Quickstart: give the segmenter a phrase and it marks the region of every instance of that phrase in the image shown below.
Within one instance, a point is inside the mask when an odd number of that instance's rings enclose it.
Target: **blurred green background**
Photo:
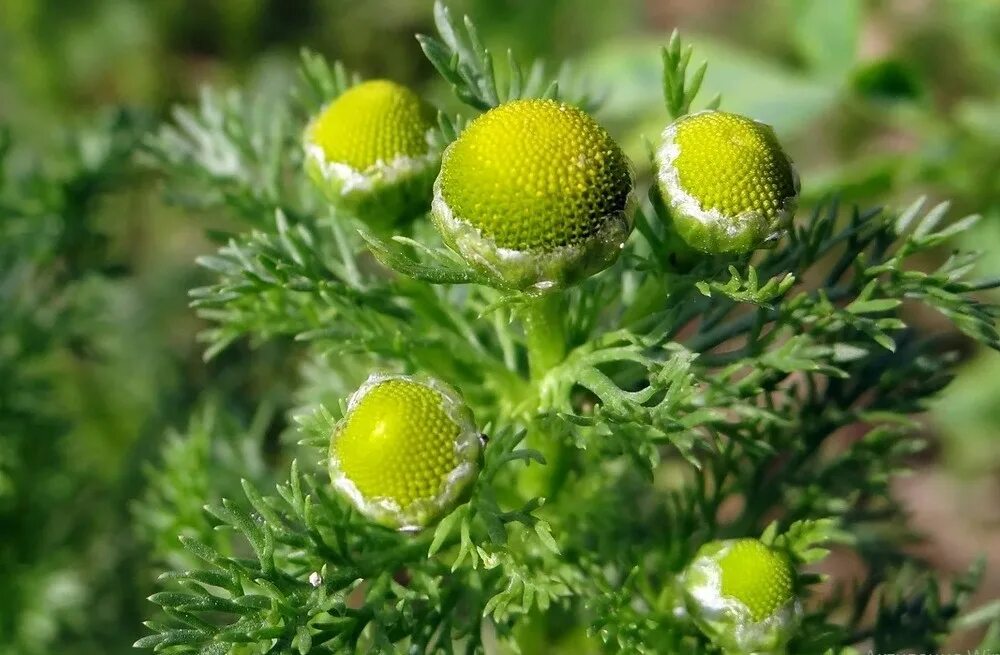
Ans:
[[[283,348],[238,346],[206,365],[196,336],[202,326],[187,306],[187,290],[205,280],[192,261],[213,248],[205,229],[232,227],[230,217],[190,213],[163,201],[160,181],[126,156],[145,130],[167,117],[173,104],[193,101],[203,86],[282,89],[294,74],[299,47],[307,46],[367,76],[395,77],[444,102],[449,94],[421,54],[412,34],[433,31],[430,0],[0,0],[0,121],[14,142],[4,170],[10,190],[0,210],[0,379],[0,654],[127,652],[137,635],[164,551],[150,534],[171,532],[145,512],[150,473],[172,431],[232,434],[227,446],[242,451],[240,475],[265,479],[275,470],[276,444],[299,372]],[[659,47],[676,27],[696,46],[695,59],[710,61],[706,88],[723,94],[723,106],[773,124],[801,170],[805,208],[834,191],[846,201],[900,206],[921,195],[952,200],[954,216],[977,212],[986,217],[962,245],[989,253],[983,273],[1000,273],[1000,4],[994,0],[454,0],[451,8],[474,16],[489,47],[514,50],[522,61],[573,59],[575,72],[608,97],[600,116],[637,161],[645,161],[644,137],[656,137],[666,120],[659,89]],[[991,561],[983,599],[1000,593],[1000,356],[967,347],[959,378],[924,419],[931,448],[896,487],[928,541],[919,548],[945,572],[958,571],[982,551]],[[948,329],[937,316],[913,316],[928,333]],[[202,408],[223,405],[233,424]],[[193,479],[189,484],[219,493],[208,481]],[[225,452],[201,455],[233,462]]]

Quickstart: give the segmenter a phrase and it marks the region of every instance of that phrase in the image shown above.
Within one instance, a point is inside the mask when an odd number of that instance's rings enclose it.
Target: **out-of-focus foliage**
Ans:
[[[104,366],[115,357],[116,276],[122,272],[98,226],[98,208],[106,193],[128,182],[129,162],[139,132],[126,115],[117,115],[100,128],[76,134],[62,152],[54,153],[46,162],[50,169],[19,174],[6,168],[10,134],[0,136],[0,305],[0,535],[0,653],[47,653],[58,644],[77,643],[69,652],[85,652],[118,635],[123,614],[128,616],[134,587],[114,584],[116,575],[130,573],[128,527],[112,499],[119,493],[114,479],[131,468],[123,452],[128,447],[127,401],[100,420],[89,413],[99,409],[105,394],[92,385],[110,371]],[[108,381],[122,381],[120,369]]]

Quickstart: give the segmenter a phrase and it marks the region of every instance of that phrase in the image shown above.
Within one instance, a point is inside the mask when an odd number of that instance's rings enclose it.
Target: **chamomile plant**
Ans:
[[[701,631],[726,653],[781,653],[796,629],[802,608],[795,589],[796,572],[789,557],[753,538],[709,542],[701,547],[682,575],[686,609]]]
[[[428,137],[434,125],[434,113],[428,104],[410,89],[388,80],[368,80],[353,86],[331,101],[310,122],[303,136],[306,171],[334,205],[371,224],[395,223],[413,218],[422,213],[428,201],[432,181],[438,166],[439,156]]]
[[[706,110],[679,118],[664,130],[656,156],[658,188],[669,207],[673,228],[691,248],[704,253],[745,253],[779,240],[789,228],[799,191],[799,181],[795,170],[770,127],[746,117],[717,110]]]
[[[969,608],[979,568],[946,584],[909,550],[912,534],[889,485],[918,447],[913,417],[951,377],[955,353],[911,323],[901,301],[939,311],[967,338],[997,348],[996,309],[977,296],[999,282],[973,277],[974,254],[958,253],[931,267],[934,249],[977,219],[947,221],[948,205],[894,209],[841,207],[835,199],[796,211],[799,186],[791,150],[766,126],[698,96],[705,68],[688,67],[693,53],[674,35],[663,50],[666,118],[647,162],[630,162],[602,122],[593,96],[552,80],[541,64],[523,70],[514,55],[495,59],[468,18],[461,23],[436,4],[437,36],[418,36],[420,46],[464,110],[425,122],[421,99],[387,81],[349,85],[354,76],[311,56],[286,100],[286,117],[307,97],[310,110],[279,132],[274,165],[258,168],[294,182],[275,186],[264,215],[202,262],[215,279],[192,293],[212,357],[236,341],[281,342],[302,368],[295,392],[298,446],[287,482],[269,494],[246,482],[245,497],[208,506],[224,543],[185,536],[181,546],[203,563],[164,575],[166,589],[151,598],[164,609],[137,645],[166,653],[623,653],[844,655],[938,649],[950,632],[995,620],[995,610]],[[372,189],[404,179],[385,173],[399,154],[428,163],[423,214],[386,202],[374,210],[342,204],[344,184],[375,165]],[[159,162],[195,162],[173,175],[198,176],[205,140],[185,139],[168,126],[152,143]],[[234,113],[212,132],[212,146],[246,154],[260,133]],[[870,564],[857,587],[816,573],[833,546]],[[234,211],[263,207],[252,175],[224,178]],[[441,161],[426,158],[418,133],[428,127]]]
[[[609,267],[618,256],[632,228],[631,215],[634,208],[634,182],[630,163],[612,137],[580,108],[550,99],[526,99],[506,102],[478,116],[446,150],[434,191],[433,220],[445,243],[463,257],[469,265],[502,287],[543,291],[565,287]]]
[[[481,448],[480,437],[469,411],[455,391],[435,380],[418,380],[407,377],[373,374],[351,397],[345,417],[333,432],[330,447],[330,473],[333,484],[364,515],[398,529],[417,530],[454,507],[478,473]]]

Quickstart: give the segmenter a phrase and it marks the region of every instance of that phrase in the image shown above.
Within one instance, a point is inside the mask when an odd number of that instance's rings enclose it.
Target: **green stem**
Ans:
[[[532,383],[536,383],[550,370],[564,360],[567,350],[564,296],[559,292],[553,292],[544,295],[527,299],[516,312],[523,325],[528,353],[530,378]],[[540,451],[547,461],[546,467],[528,469],[523,480],[523,489],[528,497],[539,496],[551,498],[559,492],[568,473],[570,459],[567,444],[544,433],[537,422],[533,422],[528,435],[528,442],[531,447]],[[538,407],[531,407],[532,415]]]
[[[562,295],[557,291],[526,300],[518,311],[524,329],[529,358],[530,377],[535,380],[539,379],[549,370],[562,362],[566,353],[566,335],[564,317],[564,304]]]

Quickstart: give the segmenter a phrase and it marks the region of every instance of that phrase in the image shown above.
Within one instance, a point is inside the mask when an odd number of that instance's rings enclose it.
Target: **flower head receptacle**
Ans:
[[[775,242],[786,232],[794,213],[799,191],[799,180],[791,161],[784,152],[771,127],[740,115],[719,111],[709,110],[682,117],[666,128],[655,156],[658,188],[670,212],[674,230],[692,248],[703,253],[720,254],[743,254]]]
[[[687,611],[701,630],[725,652],[770,655],[780,654],[796,629],[802,610],[795,593],[796,572],[788,555],[755,539],[747,538],[712,542],[703,546],[683,574],[681,579]]]
[[[440,152],[430,145],[428,134],[434,127],[433,113],[429,106],[408,88],[387,80],[371,80],[350,88],[324,108],[309,124],[304,135],[306,171],[331,202],[372,225],[386,225],[412,218],[428,210]]]
[[[617,258],[632,228],[634,176],[626,156],[607,132],[582,110],[556,100],[512,100],[477,117],[444,152],[441,171],[435,183],[432,217],[445,242],[473,267],[507,288],[545,290],[567,286],[608,267]]]
[[[330,448],[330,473],[333,484],[361,513],[383,524],[403,530],[415,530],[424,527],[459,503],[479,472],[482,446],[471,413],[457,392],[437,380],[405,376],[374,374],[350,397],[346,414],[333,431]]]

